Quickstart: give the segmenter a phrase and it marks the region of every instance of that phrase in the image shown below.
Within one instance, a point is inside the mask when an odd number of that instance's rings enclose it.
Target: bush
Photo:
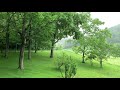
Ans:
[[[54,61],[57,69],[60,70],[63,65],[65,64],[65,59],[66,61],[67,56],[64,52],[62,55],[63,56],[57,56],[56,60]]]
[[[67,78],[71,78],[75,76],[76,74],[76,70],[77,70],[75,62],[74,63],[71,57],[69,57],[67,61],[66,61],[64,66],[65,68],[65,76],[63,77]]]
[[[56,61],[57,69],[60,71],[63,78],[72,78],[76,75],[76,71],[77,69],[76,64],[71,57],[72,56],[69,56],[64,53],[63,54],[63,55],[59,57],[58,56]],[[64,70],[62,73],[62,68]]]

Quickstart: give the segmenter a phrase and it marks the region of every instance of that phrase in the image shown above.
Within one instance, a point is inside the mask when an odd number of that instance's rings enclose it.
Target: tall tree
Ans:
[[[86,36],[87,37],[83,36],[85,37],[82,37],[78,40],[75,41],[75,44],[73,50],[77,53],[82,53],[82,63],[85,63],[85,57],[87,53],[87,52],[89,49],[89,45],[90,41],[89,43],[89,37]]]
[[[5,31],[6,33],[6,37],[5,35],[6,39],[6,45],[5,54],[5,58],[9,57],[6,55],[8,55],[9,45],[9,41],[10,33],[10,29],[11,19],[13,18],[13,14],[15,13],[7,12],[6,15],[6,19],[7,17],[6,22],[6,27],[5,25],[6,29]]]
[[[33,20],[31,21],[33,21],[32,26],[32,36],[31,34],[32,37],[33,45],[32,45],[35,51],[36,54],[37,50],[46,48],[50,47],[50,39],[51,25],[49,23],[50,19],[46,17],[49,17],[49,14],[46,12],[41,12],[39,13],[38,13],[35,15]]]
[[[25,39],[26,35],[26,13],[23,13],[22,22],[22,30],[23,31],[19,32],[21,39],[21,45],[20,49],[19,62],[19,67],[17,68],[21,69],[24,69],[23,61],[24,59],[24,52],[26,37]]]
[[[110,49],[111,45],[107,43],[107,38],[111,36],[111,35],[107,28],[101,30],[100,31],[95,33],[96,34],[92,40],[93,40],[91,44],[91,52],[93,52],[97,57],[100,63],[100,67],[102,67],[102,65],[103,59],[107,59],[110,55]]]
[[[76,24],[78,28],[78,31],[74,33],[76,33],[74,39],[76,39],[75,44],[75,46],[73,50],[77,53],[83,52],[82,53],[82,63],[85,63],[85,55],[88,49],[89,45],[89,36],[87,36],[91,33],[90,29],[90,25],[88,25],[92,22],[91,21],[90,13],[81,13],[81,15],[79,19],[77,19],[81,21],[81,23],[75,22],[78,24]],[[78,18],[75,18],[76,22],[77,20],[76,19]]]
[[[31,51],[32,39],[32,33],[33,29],[32,31],[33,18],[37,18],[35,17],[34,16],[35,13],[30,13],[29,18],[30,19],[29,23],[29,27],[27,31],[28,31],[26,37],[28,41],[28,60],[32,59],[31,58]]]
[[[74,12],[76,13],[66,12],[68,13],[51,13],[51,17],[50,19],[52,18],[51,22],[53,22],[52,25],[52,27],[54,27],[52,30],[51,34],[49,35],[53,36],[51,38],[51,49],[50,58],[53,58],[53,50],[56,43],[63,38],[67,37],[68,36],[73,36],[73,38],[78,39],[81,34],[80,35],[79,28],[80,28],[79,25],[80,25],[85,22],[86,22],[86,18],[90,17],[89,16],[89,13],[78,13]]]
[[[27,32],[28,29],[30,25],[31,21],[31,19],[29,17],[31,13],[27,12],[23,12],[25,13],[16,13],[16,16],[14,18],[16,22],[15,23],[16,28],[18,33],[19,33],[21,42],[20,49],[19,61],[19,65],[18,68],[20,69],[24,69],[24,63],[23,65],[24,57],[24,50],[26,42]]]

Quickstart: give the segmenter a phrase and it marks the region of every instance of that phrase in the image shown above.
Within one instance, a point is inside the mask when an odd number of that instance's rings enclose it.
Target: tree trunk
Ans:
[[[1,49],[1,53],[3,53],[2,47]]]
[[[1,48],[1,53],[3,53],[3,43],[2,41]]]
[[[19,67],[18,68],[22,70],[23,68],[24,70],[23,60],[24,62],[24,51],[26,38],[26,26],[25,28],[26,21],[26,17],[24,16],[26,16],[24,12],[23,21],[22,32],[20,33],[21,39],[21,45],[20,49],[19,62]]]
[[[7,22],[5,23],[7,23],[6,36],[6,43],[5,56],[3,57],[7,58],[8,56],[9,44],[9,28],[10,24],[9,26],[10,18],[8,18]]]
[[[29,35],[28,48],[28,60],[32,59],[31,58],[31,27],[29,30]]]
[[[15,52],[17,52],[17,42],[16,45]]]
[[[83,53],[82,58],[82,63],[85,63],[85,59],[84,61],[85,57],[85,47],[84,45],[84,49],[82,53]]]
[[[6,42],[5,55],[4,57],[7,58],[8,57],[9,45],[9,34],[10,36],[9,32],[10,22],[12,17],[11,17],[9,12],[7,12],[7,18],[6,25],[7,23],[6,30]]]
[[[18,68],[22,70],[23,69],[24,69],[23,61],[24,59],[24,46],[25,48],[24,41],[26,40],[22,40],[23,44],[22,42],[20,49],[19,62],[19,67]]]
[[[102,68],[102,59],[100,59],[100,68]]]
[[[35,53],[37,53],[37,43],[35,39]]]
[[[90,61],[92,67],[93,65],[92,59],[91,58]]]
[[[54,47],[54,42],[52,40],[52,45],[51,49],[50,58],[53,58],[53,53],[54,49],[53,51]]]
[[[31,57],[31,41],[29,40],[28,44],[29,42],[28,49],[28,58],[30,61]]]
[[[51,47],[50,58],[53,58],[54,48],[54,44],[56,43],[55,40],[56,34],[53,34],[52,46]]]
[[[84,56],[85,58],[84,53],[83,51],[83,53],[82,59],[82,63],[85,63]]]
[[[9,34],[10,33],[6,32],[6,43],[5,56],[3,57],[7,58],[8,56],[9,44]]]
[[[3,49],[1,47],[1,53],[3,53]]]

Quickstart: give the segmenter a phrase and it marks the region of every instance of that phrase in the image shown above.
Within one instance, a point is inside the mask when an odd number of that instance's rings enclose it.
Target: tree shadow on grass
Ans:
[[[55,67],[52,67],[51,70],[59,72],[59,69]]]
[[[96,70],[101,70],[104,69],[104,66],[103,66],[103,68],[100,67],[99,63],[96,62],[93,62],[93,66],[92,67],[89,61],[86,61],[85,63],[82,63],[81,61],[77,61],[77,67],[79,67],[79,68],[84,68],[84,69],[96,69]],[[104,64],[103,65],[104,65]]]

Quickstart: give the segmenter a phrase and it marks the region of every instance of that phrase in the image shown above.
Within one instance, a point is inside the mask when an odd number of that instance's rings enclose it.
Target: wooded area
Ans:
[[[112,42],[111,36],[114,36],[107,27],[103,29],[99,28],[99,26],[104,25],[105,22],[100,21],[97,17],[96,19],[91,18],[91,16],[90,12],[0,12],[0,43],[1,57],[5,58],[7,59],[6,64],[9,60],[9,55],[13,50],[13,52],[18,53],[19,51],[18,64],[18,69],[22,70],[25,69],[24,62],[25,55],[24,54],[26,50],[27,52],[27,57],[29,61],[33,58],[32,56],[33,52],[37,54],[37,51],[49,50],[49,58],[54,58],[57,60],[55,60],[61,73],[62,73],[61,68],[63,66],[64,66],[65,72],[65,76],[62,77],[69,78],[74,77],[76,74],[77,67],[74,62],[73,57],[66,54],[64,54],[58,59],[55,58],[56,54],[54,53],[56,45],[61,39],[69,37],[70,37],[74,38],[68,42],[72,42],[72,47],[69,48],[74,51],[74,52],[82,57],[82,62],[80,63],[85,63],[89,60],[91,64],[92,67],[93,65],[93,60],[95,60],[99,62],[101,69],[103,66],[103,61],[111,57],[120,57],[120,45]],[[59,46],[58,49],[59,51]]]

